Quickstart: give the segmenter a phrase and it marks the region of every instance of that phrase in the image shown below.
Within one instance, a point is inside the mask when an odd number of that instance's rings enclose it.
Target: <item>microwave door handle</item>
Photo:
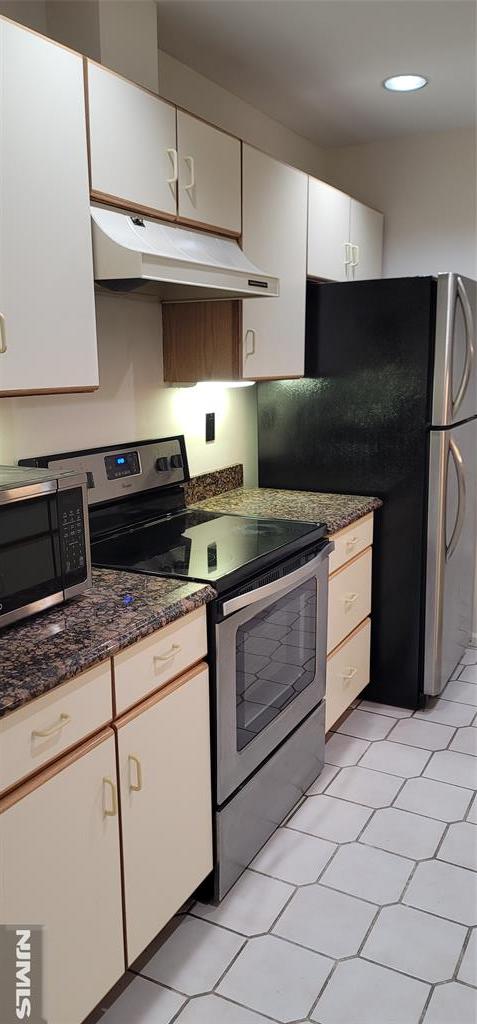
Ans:
[[[466,350],[464,370],[457,394],[453,404],[453,419],[455,420],[456,414],[462,402],[469,383],[475,356],[474,342],[473,340],[474,332],[472,311],[466,290],[460,275],[457,279],[457,290],[456,299],[460,300],[461,305],[464,317],[465,328]]]
[[[320,552],[317,556],[296,570],[270,583],[249,592],[230,599],[223,604],[223,613],[225,617],[246,607],[257,603],[265,598],[273,597],[288,589],[292,585],[310,577],[316,572],[325,559],[327,559],[334,548],[334,542],[329,542]]]

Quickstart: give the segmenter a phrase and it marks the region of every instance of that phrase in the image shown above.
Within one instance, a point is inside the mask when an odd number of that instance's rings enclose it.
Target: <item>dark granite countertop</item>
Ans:
[[[83,595],[62,605],[0,631],[0,716],[16,709],[94,665],[116,654],[124,648],[213,599],[216,594],[210,586],[173,579],[152,577],[108,570],[93,570],[93,587]]]
[[[367,514],[381,507],[383,501],[374,497],[264,488],[255,488],[249,489],[241,487],[195,503],[197,507],[210,511],[274,518],[292,519],[300,521],[326,523],[328,534],[332,535]]]

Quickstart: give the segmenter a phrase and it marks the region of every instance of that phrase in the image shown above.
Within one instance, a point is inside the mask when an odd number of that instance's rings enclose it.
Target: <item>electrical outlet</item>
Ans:
[[[211,412],[206,414],[205,419],[205,438],[206,442],[211,442],[215,440],[215,412]]]

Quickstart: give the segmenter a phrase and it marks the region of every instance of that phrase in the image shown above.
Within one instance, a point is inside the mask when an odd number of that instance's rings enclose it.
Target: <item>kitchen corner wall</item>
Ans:
[[[25,456],[170,435],[185,432],[191,471],[194,475],[238,462],[244,463],[246,485],[254,486],[257,474],[256,388],[226,389],[222,387],[198,388],[171,388],[162,384],[161,306],[155,301],[98,293],[96,303],[101,387],[99,391],[89,394],[44,396],[0,399],[0,463],[11,463]],[[205,444],[205,412],[216,412],[216,442]]]

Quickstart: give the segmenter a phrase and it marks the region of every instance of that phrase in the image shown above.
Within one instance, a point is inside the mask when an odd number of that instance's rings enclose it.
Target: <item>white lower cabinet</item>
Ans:
[[[123,923],[122,915],[119,831],[114,733],[110,728],[0,800],[0,922],[17,926],[40,925],[43,929],[43,1015],[49,1024],[80,1024],[124,971]]]
[[[170,919],[212,869],[212,835],[208,667],[203,663],[164,688],[117,721],[117,730],[123,848],[127,959],[130,965]]]
[[[371,622],[368,617],[328,658],[327,663],[326,690],[326,731],[330,728],[340,717],[369,682],[370,664],[370,640]]]

